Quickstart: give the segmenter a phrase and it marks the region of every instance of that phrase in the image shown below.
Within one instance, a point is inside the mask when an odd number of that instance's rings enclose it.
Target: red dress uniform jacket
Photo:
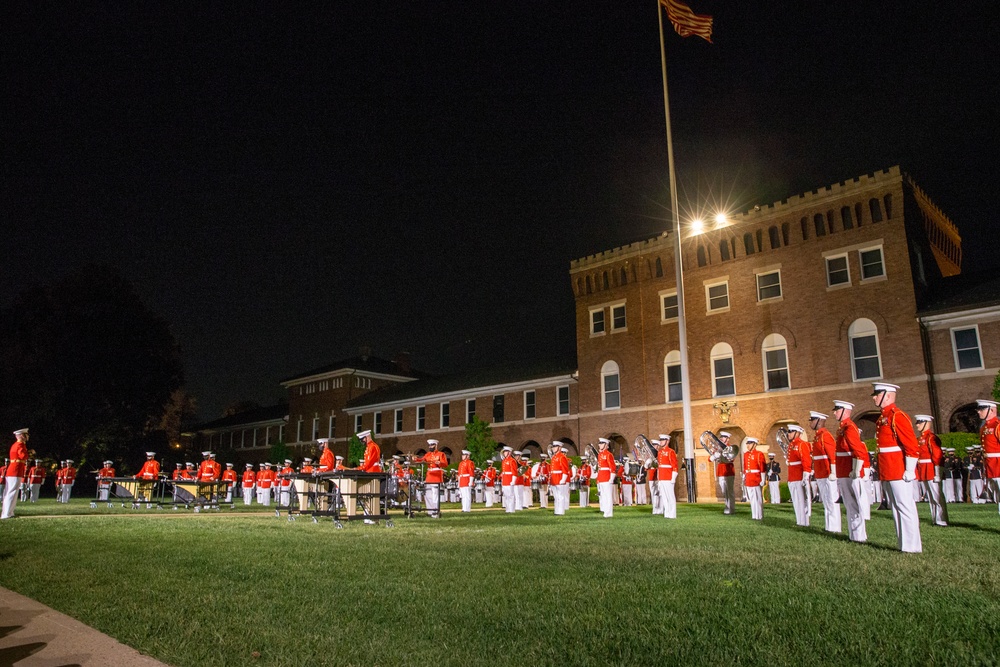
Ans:
[[[98,472],[98,478],[111,478],[115,477],[115,469],[112,467],[102,467]]]
[[[561,451],[553,455],[549,471],[550,479],[550,483],[557,486],[569,483],[571,472],[571,466],[568,457]]]
[[[744,481],[744,486],[749,487],[760,486],[762,479],[762,474],[766,463],[765,458],[762,452],[755,450],[744,452],[743,459]]]
[[[217,481],[216,470],[211,460],[206,460],[201,462],[198,469],[197,478],[200,482],[212,482]]]
[[[518,465],[526,467],[523,475],[519,475],[516,484],[524,486],[530,486],[532,477],[531,466],[526,464],[522,462]]]
[[[845,419],[840,424],[836,441],[836,473],[838,478],[848,478],[853,469],[853,460],[858,459],[864,462],[868,457],[866,448],[860,437],[860,432],[856,424],[850,419]],[[864,478],[864,469],[862,465],[861,477]]]
[[[995,417],[986,422],[980,429],[980,442],[983,448],[986,474],[988,479],[1000,478],[1000,421]]]
[[[158,478],[160,471],[160,463],[154,459],[145,461],[139,472],[135,476],[136,479],[149,480],[155,480]]]
[[[413,460],[418,462],[425,462],[428,466],[425,478],[425,482],[431,484],[439,484],[443,483],[443,469],[447,467],[447,457],[443,452],[437,451],[433,451]]]
[[[369,440],[365,450],[364,456],[360,468],[364,472],[381,472],[381,453],[380,448],[374,440]]]
[[[495,487],[495,483],[499,473],[494,467],[490,467],[492,468],[487,468],[484,474],[485,478],[485,487]]]
[[[257,473],[257,477],[256,479],[258,488],[265,489],[271,488],[276,473],[272,470],[265,469]]]
[[[171,479],[174,480],[182,479],[182,475],[184,471],[179,469],[175,469],[172,474]]]
[[[256,475],[254,471],[250,470],[245,470],[242,475],[242,479],[241,481],[243,488],[254,488],[256,481]]]
[[[77,469],[71,466],[65,469],[63,473],[63,484],[72,484],[75,482],[75,478],[77,474]]]
[[[28,480],[30,484],[39,484],[43,483],[46,473],[45,467],[40,466],[33,466],[28,473]]]
[[[920,481],[930,481],[934,480],[935,466],[939,466],[943,457],[938,436],[929,429],[918,437],[918,446],[919,456],[916,471],[916,478]]]
[[[237,480],[237,475],[235,470],[227,469],[222,472],[221,479],[222,481],[227,483],[227,486],[233,486]]]
[[[910,418],[894,404],[883,408],[881,416],[876,423],[876,435],[879,477],[883,481],[896,481],[902,479],[905,468],[905,458],[919,458],[919,448]]]
[[[28,448],[26,444],[16,439],[10,448],[9,454],[10,462],[7,467],[4,474],[8,477],[16,477],[20,478],[24,477],[27,467]]]
[[[616,465],[614,457],[610,450],[598,451],[598,468],[597,483],[603,483],[610,482],[616,470]]]
[[[513,456],[509,456],[501,460],[501,468],[502,472],[501,477],[501,482],[502,486],[510,486],[514,485],[517,474],[517,463]]]
[[[334,470],[335,466],[335,457],[331,449],[328,447],[324,449],[321,455],[319,463],[319,472],[330,472]]]
[[[291,475],[295,474],[294,468],[289,465],[284,467],[280,470],[280,474],[282,477],[280,481],[282,488],[287,488],[291,486],[292,482],[290,478]]]
[[[553,470],[549,463],[543,462],[539,463],[537,469],[537,477],[541,478],[542,483],[549,483],[555,485],[562,482],[552,481]],[[552,459],[553,463],[555,462],[556,458],[559,454],[555,454]]]
[[[808,444],[799,438],[789,445],[787,461],[788,465],[788,482],[801,482],[804,477],[804,473],[812,473],[812,461]]]
[[[657,467],[655,471],[655,479],[663,481],[669,481],[673,478],[673,474],[679,470],[678,462],[676,454],[671,447],[664,445],[659,450],[657,456]]]
[[[826,428],[821,428],[816,431],[812,445],[812,463],[816,479],[829,477],[833,469],[832,462],[836,457],[836,444],[834,438]]]
[[[314,472],[314,466],[307,464],[302,464],[300,472],[303,474],[310,474]]]
[[[472,484],[475,472],[475,463],[471,460],[463,460],[459,462],[457,470],[459,479],[459,485],[461,488],[470,487]]]
[[[578,475],[579,475],[581,484],[585,486],[589,486],[590,484],[591,475],[593,474],[593,470],[589,464],[585,462],[578,470]]]

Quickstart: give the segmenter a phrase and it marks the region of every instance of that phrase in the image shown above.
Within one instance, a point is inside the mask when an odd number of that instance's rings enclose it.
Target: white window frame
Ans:
[[[731,295],[728,286],[728,278],[723,280],[706,281],[704,285],[705,290],[706,310],[706,314],[717,314],[729,312],[732,306],[731,301]],[[725,285],[727,306],[714,309],[711,308],[711,298],[710,294],[711,288],[720,286]]]
[[[969,326],[954,327],[950,329],[950,334],[956,372],[962,372],[978,370],[982,370],[985,368],[983,355],[981,338],[977,323]],[[975,367],[961,368],[959,361],[959,350],[957,345],[956,334],[957,331],[967,331],[974,330],[976,338],[978,356],[980,361],[979,366]]]
[[[315,416],[313,420],[311,435],[310,441],[315,441],[319,436],[319,430],[320,420],[318,416]]]
[[[783,300],[783,288],[781,280],[781,268],[769,268],[755,271],[756,294],[758,303],[775,302]],[[769,297],[762,297],[760,279],[765,276],[770,276],[777,273],[778,279],[777,287],[778,289],[778,295]]]
[[[669,378],[669,369],[674,367],[681,368],[681,360],[679,350],[673,350],[664,357],[664,377],[665,403],[677,403],[683,399],[670,400],[670,390],[671,384]],[[684,386],[681,381],[680,386]]]
[[[373,420],[373,430],[374,434],[382,434],[382,415],[381,411],[379,411],[374,413]]]
[[[787,391],[791,389],[791,376],[787,342],[785,338],[779,334],[773,334],[767,336],[762,343],[761,352],[761,359],[765,391],[770,392]],[[783,370],[781,369],[769,369],[767,362],[767,353],[776,351],[781,350],[784,352],[785,362],[784,370],[788,379],[788,386],[772,388],[769,383],[768,376],[768,372],[772,370]],[[780,344],[776,343],[780,338]]]
[[[402,423],[403,421],[403,410],[399,408],[394,410],[394,432],[399,433],[403,431]]]
[[[475,406],[476,400],[475,398],[466,399],[466,424],[472,423],[476,411]]]
[[[536,418],[537,414],[537,394],[535,390],[525,390],[523,394],[523,416],[524,420],[532,420]],[[528,410],[529,403],[527,398],[530,393],[532,400],[530,404],[532,409],[533,414],[529,417]]]
[[[602,410],[617,410],[621,408],[621,376],[620,367],[612,360],[608,360],[601,368],[601,385]],[[610,391],[607,388],[607,379],[612,377],[617,378],[617,389]],[[611,394],[617,395],[617,405],[608,405],[608,399]]]
[[[611,329],[610,328],[611,333],[627,332],[627,310],[625,301],[621,301],[610,305],[609,309]],[[617,326],[615,322],[615,310],[620,308],[623,312],[623,316],[624,324],[621,326]]]
[[[571,412],[570,400],[571,398],[570,389],[569,385],[561,385],[556,387],[556,412],[557,416],[568,416]],[[564,412],[562,409],[560,396],[564,389],[566,393],[566,408]]]
[[[849,254],[845,252],[840,254],[832,255],[824,257],[824,263],[828,290],[833,290],[846,288],[851,286],[852,282],[850,269]],[[830,279],[830,260],[843,259],[845,264],[845,269],[847,273],[847,278],[846,282],[831,284]]]
[[[327,438],[333,438],[334,434],[334,430],[335,416],[332,410],[328,420],[328,431]]]
[[[660,307],[661,323],[672,323],[678,321],[678,316],[676,315],[668,318],[665,313],[666,307],[665,302],[667,298],[673,297],[676,302],[677,296],[677,289],[665,290],[659,293],[660,301]],[[679,308],[678,304],[675,302],[674,308],[677,309]]]
[[[363,430],[362,426],[363,422],[363,414],[356,414],[354,420],[354,433],[358,433]]]
[[[882,378],[884,370],[881,359],[881,353],[880,344],[877,327],[873,321],[874,332],[865,331],[860,334],[850,334],[850,328],[861,319],[865,319],[870,322],[867,318],[860,318],[851,323],[848,332],[848,339],[849,353],[853,382],[866,382]],[[876,357],[879,367],[879,374],[876,376],[865,377],[859,379],[856,374],[856,359],[854,353],[853,341],[858,338],[864,338],[874,335],[876,348]]]
[[[300,418],[297,422],[296,442],[302,442],[302,429],[304,420],[300,415]]]
[[[425,430],[426,424],[426,405],[419,405],[416,409],[416,419],[415,430],[419,432]]]
[[[878,244],[857,249],[857,253],[859,265],[859,271],[860,283],[865,284],[887,280],[887,274],[886,261],[883,244]],[[882,270],[881,275],[866,278],[864,275],[864,265],[862,257],[862,253],[874,251],[878,250],[880,257],[880,262]]]
[[[439,411],[439,427],[443,429],[446,428],[450,428],[450,402],[444,402],[440,404]]]
[[[735,362],[734,353],[731,346],[726,343],[720,343],[713,346],[710,358],[710,365],[712,384],[713,397],[736,396],[735,368]],[[724,359],[730,359],[732,367],[732,374],[733,392],[730,394],[719,394],[718,389],[715,362]],[[715,351],[719,345],[726,345],[728,352],[724,354],[720,352]],[[731,376],[721,376],[725,378]]]
[[[605,336],[608,330],[608,324],[604,306],[599,308],[593,308],[589,310],[589,323],[590,337]],[[601,313],[602,331],[595,331],[595,321],[594,317],[596,313]]]

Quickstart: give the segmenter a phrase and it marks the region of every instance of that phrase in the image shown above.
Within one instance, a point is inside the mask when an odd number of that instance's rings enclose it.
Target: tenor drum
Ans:
[[[399,479],[393,475],[390,475],[386,481],[385,486],[385,491],[386,497],[394,500],[398,499],[400,490]]]
[[[531,482],[531,489],[536,491],[541,489],[541,481],[538,479],[533,479]]]
[[[623,464],[624,474],[628,476],[639,476],[641,469],[641,464],[636,461],[627,461]]]
[[[580,481],[575,479],[570,482],[569,487],[569,488],[571,492],[580,490]]]
[[[475,481],[475,491],[478,493],[485,493],[485,480],[480,479]]]

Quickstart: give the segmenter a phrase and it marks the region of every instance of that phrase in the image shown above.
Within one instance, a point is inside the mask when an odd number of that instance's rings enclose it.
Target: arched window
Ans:
[[[720,257],[721,261],[726,261],[730,259],[729,245],[727,241],[724,239],[719,242]]]
[[[855,217],[857,225],[859,228],[863,226],[863,208],[861,203],[856,203],[854,208],[855,210]]]
[[[826,235],[826,227],[823,215],[821,214],[816,214],[814,217],[814,225],[815,233],[817,237],[821,237]]]
[[[884,206],[885,210],[885,219],[892,219],[892,197],[891,193],[885,195],[883,199]]]
[[[607,271],[604,271],[602,275],[602,286],[603,284],[602,290],[606,290],[610,289],[608,273]]]
[[[762,229],[758,229],[755,233],[756,245],[756,249],[759,251],[763,251],[763,233]]]
[[[733,353],[731,346],[726,343],[717,343],[711,350],[711,367],[713,386],[713,396],[725,396],[736,395]]]
[[[873,223],[881,222],[883,220],[881,207],[878,198],[871,198],[869,201],[869,206],[871,215],[871,219]]]
[[[655,276],[659,278],[659,277],[663,277],[663,270],[661,258],[657,257],[655,263]]]
[[[620,393],[620,377],[619,368],[616,362],[609,360],[602,365],[601,372],[602,400],[602,409],[607,410],[621,408]]]
[[[790,243],[790,226],[787,222],[782,224],[781,230],[782,234],[783,245],[787,247]]]
[[[591,278],[588,274],[586,277],[585,283],[586,287],[586,294],[592,294],[592,283]]]
[[[627,273],[624,267],[620,269],[620,284],[624,286],[628,284],[628,280]]]
[[[677,402],[683,399],[682,389],[681,366],[681,359],[679,351],[675,350],[667,354],[664,360],[665,397],[667,402]]]
[[[772,391],[790,388],[786,340],[779,334],[772,333],[765,338],[762,345],[762,361],[763,365],[766,391]]]
[[[850,206],[845,206],[841,208],[841,216],[842,226],[844,230],[848,230],[854,227]]]
[[[697,251],[697,261],[698,267],[703,267],[707,265],[707,261],[706,252],[704,246],[699,245]]]
[[[774,250],[780,248],[781,245],[779,235],[778,228],[775,226],[771,226],[768,230],[770,249]]]
[[[582,278],[577,277],[577,294],[578,296],[583,294],[583,282]]]
[[[851,324],[848,331],[853,377],[854,381],[858,381],[881,378],[882,374],[880,359],[877,328],[874,322],[865,318],[860,318]]]
[[[808,221],[807,217],[802,217],[800,221],[801,230],[802,238],[804,241],[809,239],[808,225]]]
[[[755,251],[755,247],[753,238],[752,234],[748,232],[744,234],[743,241],[746,255],[752,255]]]

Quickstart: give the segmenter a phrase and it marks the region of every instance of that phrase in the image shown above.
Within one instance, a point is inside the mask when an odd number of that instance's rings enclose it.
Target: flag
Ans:
[[[713,20],[711,16],[695,14],[690,7],[677,0],[660,0],[660,4],[666,7],[668,18],[678,34],[683,37],[695,35],[701,37],[711,44],[711,36]]]

